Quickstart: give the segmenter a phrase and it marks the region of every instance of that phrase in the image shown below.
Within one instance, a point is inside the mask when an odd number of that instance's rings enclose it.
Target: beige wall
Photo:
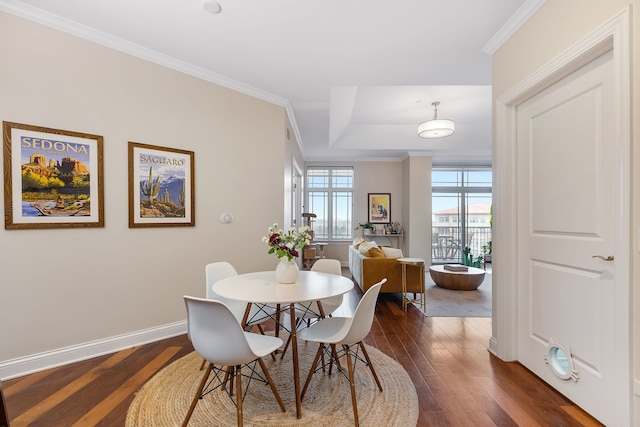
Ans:
[[[391,220],[400,222],[402,227],[407,226],[404,222],[403,201],[403,163],[399,161],[372,161],[370,162],[308,162],[306,166],[352,166],[354,170],[354,198],[353,202],[354,226],[367,221],[368,214],[368,193],[391,193]],[[340,259],[343,265],[347,265],[348,257],[348,242],[329,244],[325,250],[326,257]],[[354,237],[362,236],[361,229],[354,230]],[[388,244],[389,242],[380,241],[381,244]],[[390,243],[395,245],[395,240]]]
[[[355,224],[366,222],[368,218],[368,193],[391,193],[391,210],[390,215],[391,221],[397,221],[402,223],[403,216],[402,205],[402,163],[398,161],[390,162],[358,162],[354,164],[354,172],[355,176],[354,189],[354,220]],[[378,225],[379,229],[383,226]]]
[[[638,73],[640,53],[640,0],[593,0],[586,2],[582,0],[547,0],[544,6],[507,42],[497,51],[493,58],[493,88],[494,98],[500,96],[583,38],[631,4],[632,59],[632,111],[632,183],[640,183],[640,136],[633,132],[640,124],[640,117],[637,113],[640,109],[640,73]],[[632,251],[633,314],[632,325],[640,325],[640,262],[638,240],[632,237]],[[633,235],[637,236],[640,231],[640,187],[636,185],[633,189],[632,225]],[[634,342],[634,372],[637,394],[640,386],[640,328],[636,327],[633,332]],[[635,399],[635,425],[640,425],[640,399],[636,393]]]
[[[402,223],[406,224],[405,253],[411,257],[425,259],[427,266],[431,264],[432,203],[431,192],[431,182],[432,158],[425,156],[409,156],[403,163],[403,219]]]
[[[204,295],[204,264],[216,260],[229,260],[240,272],[274,268],[277,258],[268,255],[261,238],[270,224],[285,221],[285,184],[291,173],[283,164],[291,166],[291,157],[301,158],[297,146],[286,146],[286,113],[283,107],[253,98],[10,15],[0,12],[0,120],[102,135],[104,139],[105,227],[89,229],[0,230],[0,365],[8,360],[183,321],[185,317],[183,294]],[[195,151],[195,227],[128,229],[127,145],[130,141]],[[218,221],[219,214],[227,210],[235,216],[235,223],[224,225]]]

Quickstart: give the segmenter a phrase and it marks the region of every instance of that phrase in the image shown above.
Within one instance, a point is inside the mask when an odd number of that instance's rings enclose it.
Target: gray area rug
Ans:
[[[426,309],[425,314],[430,317],[492,317],[492,281],[491,270],[488,269],[483,282],[477,290],[469,291],[459,291],[446,289],[436,286],[427,270],[425,285],[426,287]]]

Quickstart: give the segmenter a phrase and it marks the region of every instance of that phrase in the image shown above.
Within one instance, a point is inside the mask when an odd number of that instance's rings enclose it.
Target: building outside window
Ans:
[[[491,230],[492,175],[490,167],[434,167],[432,173],[432,263],[463,263],[463,250],[468,247],[474,259],[486,252],[492,239]]]
[[[307,172],[307,203],[306,212],[313,213],[317,215],[312,224],[315,241],[352,240],[354,227],[353,218],[353,188],[354,170],[350,167],[308,167]]]

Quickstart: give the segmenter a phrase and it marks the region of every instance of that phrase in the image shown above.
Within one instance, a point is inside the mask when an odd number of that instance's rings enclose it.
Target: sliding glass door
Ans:
[[[465,255],[477,261],[479,257],[490,251],[491,237],[491,170],[487,168],[434,168],[432,174],[432,260],[433,264],[442,263],[464,263]]]

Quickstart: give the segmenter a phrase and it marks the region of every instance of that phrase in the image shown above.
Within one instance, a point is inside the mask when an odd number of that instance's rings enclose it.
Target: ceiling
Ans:
[[[542,4],[545,0],[367,0],[218,0],[223,10],[218,14],[207,13],[199,0],[0,0],[1,10],[65,31],[286,107],[306,161],[400,159],[409,155],[430,155],[436,163],[491,163],[491,53]],[[456,130],[453,135],[439,139],[422,139],[417,136],[417,124],[433,118],[433,101],[439,101],[438,117],[455,120]]]

